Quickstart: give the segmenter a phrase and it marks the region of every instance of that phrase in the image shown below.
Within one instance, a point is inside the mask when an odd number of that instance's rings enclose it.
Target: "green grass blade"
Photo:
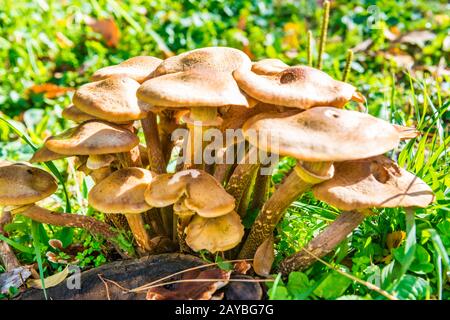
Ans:
[[[39,229],[40,223],[33,221],[31,221],[31,231],[33,240],[33,244],[35,251],[36,258],[38,265],[40,278],[44,294],[46,300],[48,300],[48,298],[45,286],[43,268],[43,263],[40,250],[40,240]]]

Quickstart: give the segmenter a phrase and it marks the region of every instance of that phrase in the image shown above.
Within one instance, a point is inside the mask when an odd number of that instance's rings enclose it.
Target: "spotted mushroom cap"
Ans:
[[[265,151],[294,157],[299,160],[315,162],[322,161],[341,161],[365,158],[385,153],[398,145],[400,139],[398,131],[389,123],[383,120],[364,113],[327,107],[316,107],[288,117],[274,117],[270,114],[260,114],[248,120],[243,127],[245,137],[252,144]]]
[[[144,80],[163,60],[155,57],[147,56],[137,56],[121,62],[117,65],[109,66],[102,68],[98,70],[92,75],[91,80],[96,81],[102,80],[116,75],[123,76],[130,78],[140,83],[144,81]]]
[[[350,100],[355,100],[359,102],[364,102],[363,97],[356,90],[354,86],[334,79],[324,72],[314,68],[306,66],[290,67],[278,73],[271,73],[267,75],[260,75],[247,69],[243,68],[234,71],[233,75],[239,86],[245,93],[257,100],[265,103],[303,109],[307,109],[318,106],[329,106],[341,108]]]
[[[316,198],[332,205],[342,210],[358,210],[377,207],[378,208],[409,207],[426,207],[435,199],[432,190],[426,183],[416,176],[400,167],[396,163],[384,156],[371,157],[373,158],[335,163],[335,173],[332,179],[326,181],[313,187],[313,192]]]
[[[233,248],[241,242],[244,234],[244,227],[241,222],[240,217],[235,211],[231,211],[230,213],[216,218],[207,218],[197,215],[193,218],[186,229],[186,242],[191,249],[195,251],[203,250],[207,250],[212,253],[229,250]]]
[[[53,176],[47,172],[41,169],[33,167],[23,163],[10,163],[5,161],[0,164],[0,206],[15,206],[31,204],[46,198],[53,194],[57,189],[57,184]]]
[[[139,141],[138,137],[130,131],[119,126],[102,121],[95,120],[91,120],[49,138],[45,142],[45,147],[54,152],[66,155],[83,155],[102,154],[126,152],[138,145]]]
[[[186,71],[194,69],[205,69],[213,71],[230,73],[239,68],[250,70],[251,66],[251,62],[248,56],[243,52],[234,48],[224,47],[208,47],[204,48],[192,50],[166,59],[154,70],[149,78],[153,78],[168,74]]]
[[[202,107],[241,106],[248,107],[248,102],[245,96],[240,90],[230,72],[222,72],[206,69],[193,69],[187,71],[169,74],[150,79],[143,83],[136,93],[139,100],[152,105],[171,108]]]
[[[145,201],[144,194],[147,187],[152,181],[154,174],[150,171],[145,169],[134,167],[120,169],[114,172],[94,186],[89,193],[88,198],[89,204],[98,211],[106,213],[124,213],[128,214],[137,213],[141,213],[150,210],[151,206]]]
[[[144,105],[137,102],[136,92],[140,85],[137,81],[127,77],[116,75],[105,79],[83,85],[74,94],[72,101],[75,106],[83,112],[101,119],[117,123],[122,123],[145,118],[147,114],[147,110]]]
[[[204,171],[192,169],[178,172],[174,174],[163,174],[156,177],[148,187],[145,193],[145,199],[152,207],[162,207],[174,204],[181,198],[185,196],[184,204],[188,209],[194,211],[199,215],[208,218],[216,217],[227,214],[234,209],[235,201],[216,180],[216,179]]]

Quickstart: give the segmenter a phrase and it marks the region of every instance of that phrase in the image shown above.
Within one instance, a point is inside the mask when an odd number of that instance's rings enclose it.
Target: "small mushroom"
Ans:
[[[293,66],[285,69],[278,73],[271,73],[259,75],[253,71],[243,68],[238,69],[234,71],[233,75],[241,89],[250,96],[259,101],[270,104],[302,109],[307,109],[318,106],[329,106],[341,108],[349,101],[353,100],[361,103],[365,102],[365,98],[351,85],[334,79],[322,71],[308,66]]]
[[[142,83],[145,79],[163,60],[155,57],[149,56],[137,56],[121,62],[117,65],[109,66],[102,68],[98,70],[92,75],[91,80],[96,81],[102,80],[114,76],[124,76],[132,79],[140,83]]]
[[[145,201],[144,193],[148,185],[152,182],[154,174],[151,171],[135,167],[130,167],[118,170],[114,172],[106,178],[102,180],[91,189],[88,195],[88,201],[91,206],[97,210],[104,213],[117,214],[121,213],[125,215],[138,245],[144,251],[151,251],[153,246],[150,238],[147,232],[143,218],[141,214],[153,208]]]
[[[126,152],[138,145],[139,141],[138,137],[129,131],[119,126],[102,121],[96,120],[91,120],[83,123],[77,126],[55,136],[48,138],[45,142],[45,146],[51,151],[69,156],[78,155],[85,155],[102,154]]]
[[[112,163],[113,162],[117,160],[115,156],[111,154],[94,154],[89,156],[86,163],[86,167],[91,170],[95,170],[100,169],[105,167],[109,167]]]
[[[288,206],[313,185],[332,178],[334,170],[333,162],[360,159],[382,154],[396,147],[400,140],[399,132],[388,122],[363,113],[329,107],[316,107],[289,117],[280,117],[274,118],[266,114],[260,114],[248,120],[243,127],[246,138],[250,143],[265,151],[294,157],[299,161],[294,170],[283,182],[264,205],[253,226],[239,254],[239,258],[251,258],[263,241],[271,235],[276,225],[282,217]]]
[[[158,175],[148,187],[145,193],[145,199],[147,203],[154,207],[164,207],[173,204],[182,197],[185,197],[184,204],[187,208],[206,218],[213,218],[225,215],[234,209],[234,198],[228,194],[225,190],[212,176],[201,170],[192,169],[178,172],[174,174],[168,174]]]
[[[139,83],[133,79],[123,76],[116,75],[99,81],[85,84],[78,89],[75,93],[72,100],[74,106],[83,112],[101,119],[116,123],[120,123],[143,119],[147,116],[147,111],[146,106],[142,103],[138,105],[136,92],[139,87]]]
[[[238,245],[244,236],[244,228],[241,222],[240,217],[234,210],[229,213],[216,218],[205,218],[199,215],[193,217],[186,230],[186,242],[193,251],[207,250],[212,253],[229,250]]]
[[[289,68],[290,66],[278,59],[263,59],[256,62],[253,62],[251,70],[253,72],[256,74],[261,75],[271,76],[276,75],[285,70]]]
[[[280,265],[280,271],[286,274],[297,269],[304,269],[312,264],[316,259],[307,252],[311,252],[320,258],[329,253],[341,242],[363,221],[366,211],[372,208],[387,208],[402,207],[406,208],[417,207],[424,208],[434,201],[434,195],[429,186],[419,178],[400,167],[396,163],[384,156],[377,156],[371,158],[359,160],[347,161],[335,164],[335,174],[333,178],[313,187],[314,196],[318,199],[345,211],[339,215],[331,225],[305,246],[307,250],[303,250],[285,259]]]

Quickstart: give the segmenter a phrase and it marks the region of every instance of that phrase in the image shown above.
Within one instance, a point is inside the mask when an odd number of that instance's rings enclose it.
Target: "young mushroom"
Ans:
[[[151,207],[145,200],[144,193],[148,185],[152,182],[154,174],[150,171],[145,169],[134,167],[119,169],[106,178],[102,180],[91,189],[88,195],[88,203],[95,209],[101,212],[112,214],[123,214],[127,217],[128,224],[138,245],[144,253],[152,250],[154,246],[145,227],[144,219],[141,214],[151,209]]]
[[[240,88],[248,95],[257,100],[265,103],[284,106],[293,108],[306,109],[318,106],[329,106],[341,108],[349,101],[353,100],[359,103],[364,103],[365,99],[352,85],[334,79],[324,72],[314,68],[306,66],[296,66],[286,68],[282,71],[275,73],[263,68],[268,74],[259,74],[245,68],[240,68],[233,72],[233,75]]]
[[[142,83],[145,79],[163,60],[155,57],[149,56],[137,56],[121,62],[117,65],[109,66],[102,68],[98,70],[92,75],[91,80],[96,81],[102,80],[114,76],[124,76],[132,79],[140,83]]]
[[[363,220],[367,211],[373,208],[394,208],[398,207],[411,208],[419,207],[423,208],[429,205],[434,199],[433,193],[429,186],[419,178],[400,167],[396,163],[384,156],[379,156],[366,159],[341,162],[335,164],[335,174],[332,179],[316,185],[312,189],[316,198],[338,208],[345,211],[339,215],[333,223],[306,245],[305,249],[283,260],[280,266],[280,270],[284,275],[292,271],[307,268],[316,260],[309,252],[320,258],[328,254],[354,230]]]
[[[35,203],[48,197],[54,193],[57,189],[57,184],[53,176],[43,170],[28,165],[23,163],[10,163],[5,161],[0,164],[0,206],[6,206],[2,209],[8,211],[14,214],[20,214],[38,222],[59,226],[83,228],[95,234],[101,235],[114,244],[116,243],[115,238],[119,235],[114,231],[107,224],[90,217],[74,214],[54,212],[38,206]]]
[[[290,204],[313,185],[329,179],[333,176],[334,171],[333,162],[360,159],[382,154],[396,147],[400,140],[398,131],[388,122],[363,113],[327,107],[317,107],[289,117],[279,118],[272,118],[266,114],[259,115],[247,121],[244,127],[244,134],[250,143],[265,151],[296,158],[298,162],[293,172],[287,176],[283,182],[264,205],[259,214],[239,255],[240,259],[252,257],[260,244],[270,235]]]

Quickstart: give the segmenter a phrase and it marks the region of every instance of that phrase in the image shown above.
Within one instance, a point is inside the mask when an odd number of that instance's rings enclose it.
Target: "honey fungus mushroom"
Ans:
[[[256,147],[265,151],[296,158],[298,162],[293,172],[287,176],[283,182],[264,205],[249,234],[239,255],[241,259],[252,257],[258,247],[273,231],[276,225],[289,205],[313,185],[329,179],[333,176],[334,171],[333,162],[366,158],[382,154],[394,148],[398,145],[400,138],[398,131],[388,122],[363,113],[327,107],[316,107],[295,115],[287,117],[271,118],[270,114],[260,114],[248,120],[244,126],[244,134],[249,142]]]
[[[145,227],[144,219],[141,214],[151,209],[151,207],[145,200],[144,193],[148,185],[151,184],[154,174],[150,171],[142,168],[132,167],[117,170],[94,186],[90,191],[88,195],[88,201],[91,206],[98,211],[110,214],[124,214],[126,217],[131,230],[139,247],[145,252],[151,251],[154,246]]]
[[[373,208],[394,208],[398,207],[409,208],[424,208],[434,201],[433,191],[426,183],[416,176],[402,168],[385,156],[378,156],[365,159],[341,162],[335,164],[335,174],[333,178],[313,187],[313,193],[316,198],[344,211],[337,217],[333,223],[306,245],[306,250],[302,250],[284,260],[280,266],[280,271],[286,274],[294,270],[304,269],[312,264],[316,259],[307,252],[311,252],[320,258],[329,253],[353,231],[363,220],[367,211]]]
[[[58,226],[83,228],[95,234],[101,235],[114,244],[116,243],[117,232],[113,231],[108,225],[91,217],[75,214],[61,213],[48,210],[37,205],[35,203],[52,195],[57,189],[57,183],[52,175],[41,169],[30,166],[24,163],[12,163],[5,161],[0,163],[0,206],[4,206],[3,210],[11,212],[13,214],[19,214],[39,222]]]
[[[234,71],[233,75],[241,89],[251,97],[259,101],[270,104],[302,109],[307,109],[318,106],[329,106],[341,108],[349,101],[353,100],[361,103],[365,102],[365,98],[361,94],[357,92],[355,87],[349,84],[334,79],[324,72],[314,68],[306,66],[299,66],[289,67],[277,73],[265,63],[261,62],[259,67],[257,64],[253,66],[253,71],[245,68],[241,68]],[[262,73],[258,75],[255,71]],[[281,69],[278,63],[278,68]]]

